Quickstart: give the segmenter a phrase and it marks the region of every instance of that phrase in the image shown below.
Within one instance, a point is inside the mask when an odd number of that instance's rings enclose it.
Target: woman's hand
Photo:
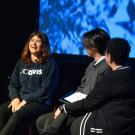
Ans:
[[[11,102],[9,106],[7,107],[10,108],[11,107],[13,114],[15,112],[21,102],[19,98],[14,98]]]
[[[25,105],[26,105],[27,102],[24,100],[22,100],[22,101],[16,109],[16,112],[18,110]]]
[[[55,111],[54,118],[55,119],[61,114],[61,110],[59,108]]]

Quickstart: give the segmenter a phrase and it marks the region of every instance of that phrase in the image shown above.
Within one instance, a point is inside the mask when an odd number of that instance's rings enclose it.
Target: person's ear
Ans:
[[[109,66],[111,63],[111,58],[110,54],[106,52],[105,57],[106,55],[106,61]]]
[[[109,55],[109,61],[112,65],[113,61],[110,54]]]

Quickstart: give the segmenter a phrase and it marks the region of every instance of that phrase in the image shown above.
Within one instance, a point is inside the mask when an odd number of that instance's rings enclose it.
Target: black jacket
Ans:
[[[87,112],[92,112],[90,117],[89,120],[89,131],[92,132],[88,134],[93,135],[96,130],[96,134],[98,131],[104,135],[135,135],[135,74],[134,70],[130,69],[131,68],[127,68],[125,69],[121,69],[114,71],[105,77],[99,82],[96,85],[94,89],[85,99],[75,102],[71,104],[67,104],[66,103],[65,108],[67,112],[68,113],[72,115],[79,113],[83,113],[84,114]]]

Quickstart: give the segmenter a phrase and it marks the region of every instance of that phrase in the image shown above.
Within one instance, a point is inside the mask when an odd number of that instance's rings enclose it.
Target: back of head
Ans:
[[[110,54],[111,60],[113,62],[114,62],[119,65],[124,65],[126,64],[129,57],[130,50],[130,46],[127,40],[126,40],[122,38],[113,38],[108,42],[107,47],[107,53]]]
[[[110,39],[110,37],[108,33],[104,30],[100,28],[95,28],[97,29],[94,29],[85,33],[84,32],[83,39],[83,44],[86,49],[91,49],[95,48],[101,55],[104,55],[106,49],[106,45],[107,43]]]

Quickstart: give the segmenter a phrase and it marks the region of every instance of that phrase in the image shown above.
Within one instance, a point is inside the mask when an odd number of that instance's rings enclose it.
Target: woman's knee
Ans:
[[[10,116],[9,120],[11,120],[17,122],[18,120],[18,115],[15,113],[14,113]]]
[[[26,121],[24,120],[26,119],[24,115],[21,113],[19,112],[21,111],[16,111],[15,114],[14,112],[10,118],[11,119],[14,121],[21,122],[21,123]]]

